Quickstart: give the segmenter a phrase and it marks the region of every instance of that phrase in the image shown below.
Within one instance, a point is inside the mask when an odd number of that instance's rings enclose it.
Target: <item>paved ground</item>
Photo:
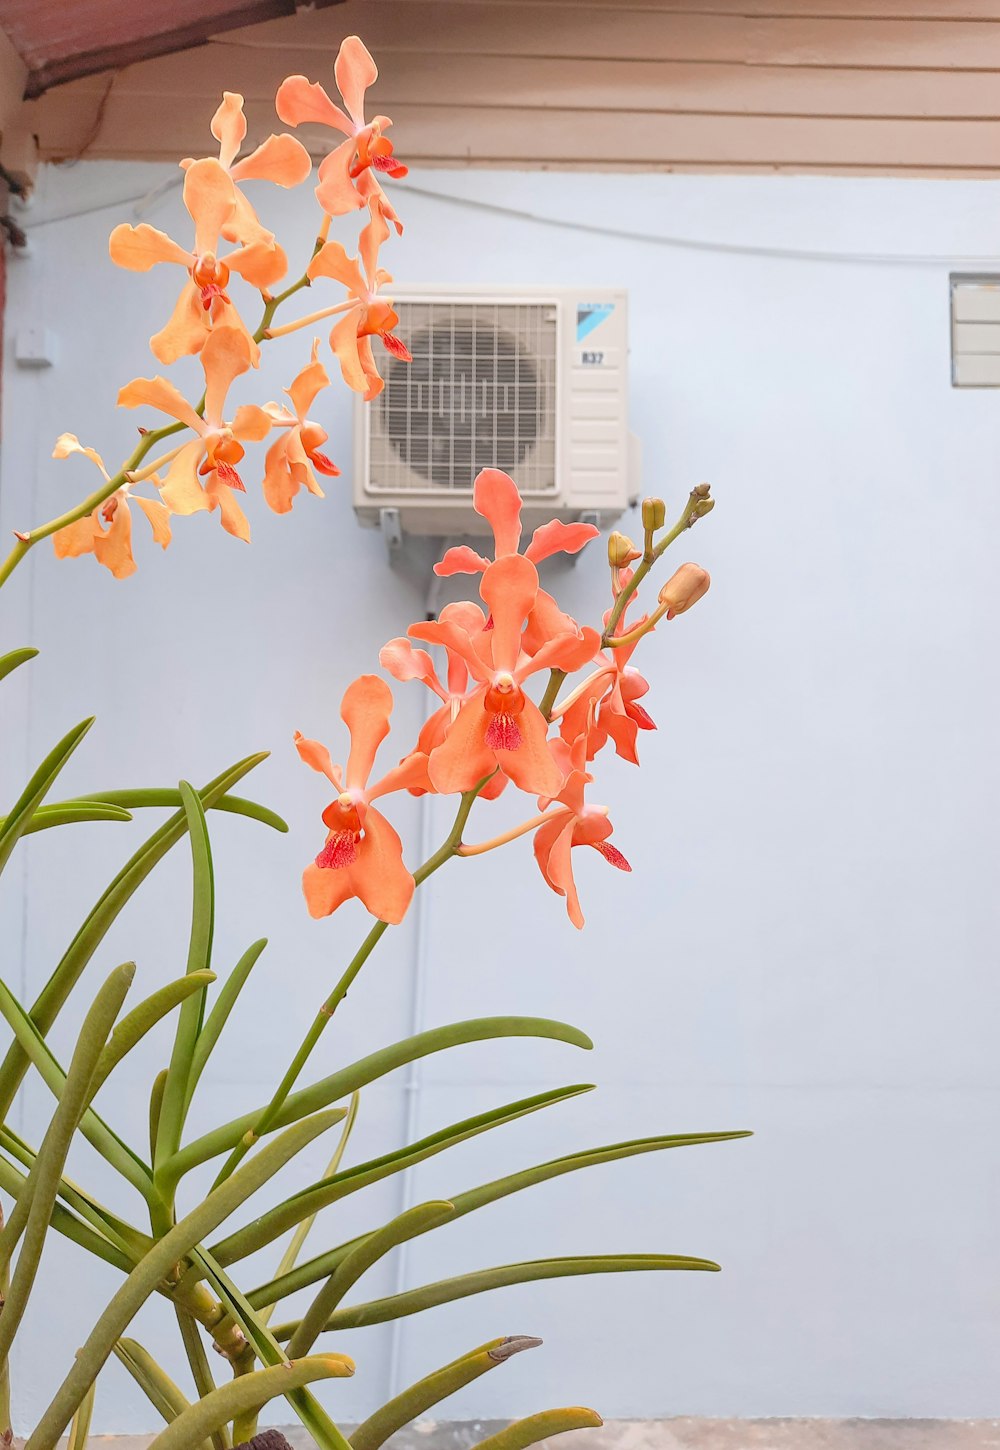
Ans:
[[[678,1418],[656,1421],[610,1421],[601,1429],[567,1434],[550,1443],[559,1450],[1000,1450],[1000,1420],[840,1420],[806,1419],[723,1420]],[[462,1422],[424,1422],[399,1433],[391,1443],[394,1450],[466,1450],[504,1426],[502,1421],[470,1421]],[[90,1445],[96,1450],[147,1450],[151,1437],[115,1436],[91,1436]],[[300,1427],[283,1429],[295,1450],[313,1450],[312,1442]]]

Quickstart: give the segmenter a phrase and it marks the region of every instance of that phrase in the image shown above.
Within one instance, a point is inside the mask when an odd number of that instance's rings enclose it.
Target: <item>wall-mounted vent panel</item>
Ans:
[[[955,387],[1000,387],[1000,275],[952,275],[951,284],[952,379]]]
[[[362,522],[387,526],[390,515],[402,532],[446,535],[482,534],[489,526],[471,507],[474,477],[484,468],[496,467],[514,476],[524,501],[525,527],[553,518],[616,518],[637,491],[638,453],[627,427],[627,296],[622,290],[557,288],[480,289],[460,286],[399,288],[392,303],[400,319],[395,331],[410,351],[413,361],[379,356],[385,387],[368,406],[358,400],[353,504]]]

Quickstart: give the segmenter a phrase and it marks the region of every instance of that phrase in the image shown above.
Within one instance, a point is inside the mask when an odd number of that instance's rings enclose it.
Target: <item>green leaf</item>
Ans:
[[[419,1380],[377,1410],[354,1431],[349,1438],[353,1450],[378,1450],[391,1436],[475,1379],[504,1363],[516,1353],[539,1346],[542,1340],[527,1336],[511,1336],[493,1340],[466,1354]]]
[[[27,1306],[55,1203],[66,1156],[86,1105],[96,1064],[134,976],[134,966],[130,964],[115,969],[100,989],[84,1019],[60,1098],[23,1191],[4,1230],[0,1234],[0,1262],[8,1263],[19,1240],[21,1245],[0,1322],[0,1363],[6,1361],[15,1334]],[[72,1408],[74,1414],[83,1399],[82,1393]]]
[[[555,1435],[573,1430],[601,1427],[603,1419],[593,1410],[581,1407],[570,1407],[545,1411],[514,1422],[495,1434],[479,1442],[472,1450],[524,1450]]]
[[[20,666],[38,655],[39,651],[35,648],[23,647],[0,656],[0,681]]]
[[[565,1277],[605,1273],[690,1270],[718,1272],[721,1266],[711,1261],[687,1256],[629,1254],[554,1258],[510,1264],[482,1270],[425,1285],[405,1292],[337,1310],[326,1323],[326,1330],[352,1329],[386,1322],[479,1293],[515,1284]],[[273,1333],[278,1340],[290,1339],[299,1325],[297,1320],[273,1327]]]
[[[4,983],[0,980],[0,1012],[11,1027],[17,1040],[49,1089],[58,1100],[64,1092],[67,1075],[52,1054],[47,1043],[23,1008],[16,1000]],[[86,1106],[79,1120],[79,1131],[113,1167],[149,1201],[154,1197],[151,1171],[90,1106]],[[126,964],[134,974],[134,964]]]
[[[102,1233],[96,1231],[57,1201],[53,1208],[50,1220],[51,1226],[70,1240],[127,1274],[132,1266],[132,1261],[109,1241]],[[24,1193],[27,1177],[0,1154],[0,1188],[16,1199]]]
[[[724,1131],[689,1134],[669,1135],[634,1140],[568,1155],[509,1175],[451,1197],[457,1219],[476,1209],[532,1186],[581,1169],[649,1152],[722,1141],[750,1136],[747,1131]],[[253,1291],[249,1297],[255,1305],[269,1304],[298,1290],[334,1271],[338,1265],[366,1236],[360,1236],[300,1265],[294,1272],[278,1278]]]
[[[356,1091],[352,1094],[337,1146],[324,1174],[324,1178],[329,1179],[337,1173],[355,1124],[360,1103],[360,1093]],[[299,1222],[283,1254],[278,1267],[277,1278],[287,1273],[294,1267],[304,1244],[316,1221],[317,1214],[312,1214]],[[276,1306],[271,1304],[261,1309],[260,1318],[263,1323],[267,1324]]]
[[[383,1048],[298,1092],[288,1095],[272,1125],[272,1129],[283,1127],[307,1114],[318,1110],[398,1068],[418,1059],[452,1047],[495,1038],[532,1037],[562,1041],[588,1050],[594,1044],[578,1029],[553,1020],[532,1017],[498,1016],[460,1022],[433,1029]],[[174,1158],[174,1169],[178,1178],[191,1169],[235,1147],[256,1125],[265,1110],[262,1106],[212,1131],[183,1148]]]
[[[180,790],[165,788],[143,788],[93,792],[78,800],[90,802],[101,802],[131,810],[155,807],[178,808],[182,804]],[[228,793],[212,803],[212,808],[219,811],[241,815],[267,825],[278,832],[287,833],[288,825],[279,815],[258,803]],[[77,804],[75,800],[64,804]]]
[[[294,1389],[319,1381],[353,1375],[354,1363],[344,1355],[326,1354],[303,1359],[293,1364],[275,1366],[238,1377],[186,1409],[152,1441],[149,1450],[193,1450],[212,1432],[233,1419],[262,1408],[272,1400]]]
[[[229,1264],[256,1251],[299,1222],[351,1193],[423,1161],[461,1142],[538,1110],[592,1090],[594,1085],[584,1084],[559,1088],[505,1105],[462,1121],[403,1148],[364,1163],[334,1177],[328,1177],[302,1190],[216,1245],[213,1250],[220,1263]],[[314,1282],[313,1277],[298,1281],[299,1269],[279,1276],[278,1298],[295,1291],[284,1286],[286,1279],[296,1279],[295,1288]],[[250,1299],[257,1306],[274,1301],[264,1296],[278,1281],[253,1292]]]
[[[144,1347],[134,1340],[122,1338],[116,1343],[113,1350],[116,1357],[125,1367],[164,1420],[169,1423],[176,1419],[191,1403]]]
[[[287,1351],[290,1358],[296,1359],[309,1351],[348,1291],[366,1271],[395,1247],[450,1219],[455,1211],[451,1202],[442,1200],[423,1203],[406,1210],[381,1228],[368,1235],[347,1254],[317,1294],[290,1340]]]
[[[88,802],[77,805],[58,803],[38,808],[23,830],[22,835],[29,835],[45,829],[72,823],[109,821],[126,822],[134,819],[129,812],[117,806]],[[0,828],[4,823],[4,818],[0,822]]]
[[[191,996],[203,990],[215,980],[215,974],[208,970],[194,972],[168,984],[153,993],[122,1019],[115,1029],[101,1057],[95,1075],[93,1091],[95,1095],[112,1071],[164,1016]]]
[[[179,1013],[172,1053],[162,1097],[154,1157],[154,1181],[169,1206],[173,1195],[165,1193],[156,1171],[178,1150],[190,1101],[189,1070],[204,1016],[205,990],[183,1002]],[[201,973],[210,970],[214,923],[214,876],[210,842],[204,810],[199,798],[187,782],[181,781],[179,788],[186,817],[192,854],[193,888],[192,914],[186,974]]]
[[[225,981],[203,1024],[193,1051],[189,1071],[189,1103],[198,1083],[251,971],[267,944],[267,939],[263,938],[252,944],[243,955]]]
[[[159,827],[122,868],[90,912],[31,1009],[30,1015],[42,1034],[47,1033],[77,981],[118,915],[142,882],[185,832],[188,819],[181,810]],[[0,1069],[0,1122],[5,1119],[25,1073],[28,1059],[17,1042],[9,1050]],[[207,808],[215,806],[227,791],[267,757],[266,751],[241,761],[210,782],[200,793],[202,804]]]
[[[0,871],[1,873],[17,842],[24,833],[32,817],[69,759],[94,722],[94,717],[89,717],[76,726],[53,748],[34,772],[24,790],[0,827]]]
[[[266,1144],[220,1187],[213,1191],[158,1241],[132,1271],[97,1320],[83,1348],[79,1350],[67,1376],[42,1415],[28,1443],[30,1450],[53,1450],[89,1386],[100,1371],[135,1314],[173,1269],[202,1239],[294,1157],[301,1150],[340,1119],[343,1114],[333,1111],[299,1122]],[[7,1315],[0,1315],[0,1331]]]
[[[192,1258],[201,1269],[235,1324],[240,1328],[262,1362],[270,1366],[287,1366],[288,1358],[262,1319],[258,1316],[237,1287],[214,1261],[208,1251],[199,1246],[192,1250]],[[306,1387],[293,1387],[282,1391],[321,1450],[349,1450],[348,1443],[338,1427]],[[234,1419],[234,1434],[243,1440],[243,1428],[249,1423],[245,1416]]]
[[[118,1216],[71,1180],[63,1176],[58,1186],[58,1196],[65,1204],[121,1250],[128,1260],[126,1271],[151,1247],[152,1239]],[[8,1128],[0,1126],[0,1146],[30,1171],[37,1156],[35,1151]]]
[[[89,1434],[92,1417],[94,1397],[96,1386],[92,1384],[72,1421],[67,1443],[67,1450],[85,1450]]]

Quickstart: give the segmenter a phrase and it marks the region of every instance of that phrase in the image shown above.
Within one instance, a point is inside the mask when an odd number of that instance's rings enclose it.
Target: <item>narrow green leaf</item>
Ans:
[[[651,1152],[737,1139],[753,1135],[743,1130],[670,1135],[634,1140],[568,1155],[500,1178],[463,1193],[450,1196],[456,1220],[477,1209],[535,1185],[581,1169]],[[370,1236],[362,1235],[304,1263],[293,1273],[272,1281],[251,1293],[249,1299],[256,1305],[272,1303],[273,1297],[284,1297],[331,1273]]]
[[[117,1341],[113,1350],[116,1357],[125,1367],[164,1420],[169,1424],[191,1405],[187,1398],[144,1347],[134,1340],[124,1338]]]
[[[586,1049],[592,1048],[592,1042],[584,1033],[566,1024],[542,1018],[507,1016],[498,1016],[464,1021],[429,1030],[381,1049],[302,1090],[288,1095],[272,1125],[272,1130],[285,1126],[342,1098],[399,1067],[421,1058],[452,1047],[495,1038],[533,1037],[560,1041]],[[265,1110],[262,1106],[212,1131],[183,1148],[174,1158],[174,1170],[179,1177],[194,1167],[235,1147],[256,1125]]]
[[[34,772],[24,790],[0,827],[0,871],[1,873],[14,848],[61,771],[94,722],[94,717],[89,717],[69,731],[49,753]]]
[[[67,1154],[89,1096],[90,1086],[95,1067],[134,976],[134,965],[116,967],[98,992],[83,1022],[61,1095],[24,1189],[0,1238],[0,1262],[9,1263],[16,1244],[21,1244],[0,1322],[0,1364],[6,1360],[33,1286]],[[75,1413],[91,1380],[90,1376],[71,1410]]]
[[[369,1302],[338,1309],[327,1322],[326,1330],[352,1329],[386,1322],[492,1289],[533,1281],[592,1274],[668,1270],[719,1271],[720,1266],[712,1261],[686,1256],[630,1254],[555,1258],[499,1266],[428,1284],[415,1289]],[[299,1325],[297,1320],[273,1327],[273,1333],[278,1340],[290,1339]]]
[[[72,1421],[67,1443],[67,1450],[85,1450],[89,1434],[93,1410],[94,1397],[96,1385],[92,1384],[80,1405]]]
[[[0,980],[0,1012],[11,1027],[17,1040],[49,1089],[58,1100],[64,1092],[67,1074],[54,1057],[32,1020],[10,992],[4,983]],[[91,1107],[86,1106],[79,1120],[79,1131],[114,1168],[150,1202],[153,1195],[152,1172]],[[126,964],[134,974],[134,964]]]
[[[540,1346],[542,1340],[527,1336],[511,1336],[490,1341],[417,1381],[372,1414],[349,1436],[352,1450],[378,1450],[391,1436],[475,1379],[504,1363],[516,1353]]]
[[[149,1450],[194,1450],[213,1430],[250,1411],[261,1409],[274,1398],[286,1394],[289,1389],[302,1387],[318,1381],[349,1376],[354,1372],[353,1362],[343,1354],[325,1354],[301,1360],[294,1364],[275,1366],[238,1377],[182,1412],[153,1440]]]
[[[68,1239],[127,1274],[132,1266],[132,1261],[102,1234],[96,1231],[58,1202],[54,1206],[50,1220],[51,1226]],[[16,1199],[24,1194],[27,1177],[0,1154],[0,1188]]]
[[[179,790],[166,788],[139,789],[104,791],[89,793],[85,800],[103,802],[131,810],[155,807],[166,807],[177,808],[182,804]],[[214,802],[212,808],[218,811],[237,814],[256,820],[282,833],[287,833],[288,825],[279,815],[259,803],[227,793]]]
[[[603,1420],[595,1411],[582,1407],[570,1407],[541,1412],[514,1422],[499,1432],[479,1442],[472,1450],[524,1450],[555,1435],[573,1430],[601,1427]]]
[[[72,823],[110,821],[127,822],[133,819],[132,815],[120,807],[90,802],[78,805],[70,805],[59,803],[41,807],[34,813],[22,832],[25,836],[50,828]],[[0,829],[6,821],[5,817],[0,823]]]
[[[175,1316],[196,1391],[196,1399],[202,1399],[217,1388],[209,1362],[200,1324],[175,1302]],[[204,1450],[231,1450],[232,1441],[228,1428],[224,1427],[210,1435]]]
[[[109,929],[130,898],[158,863],[181,838],[186,830],[187,817],[180,810],[156,830],[130,859],[107,888],[82,924],[30,1011],[31,1017],[43,1035],[47,1033],[70,993]],[[5,1119],[25,1073],[28,1059],[17,1042],[8,1051],[0,1068],[0,1122]],[[215,807],[227,791],[267,757],[266,751],[239,762],[209,783],[199,794],[205,808]]]
[[[167,1069],[163,1068],[155,1077],[151,1088],[148,1114],[150,1157],[151,1161],[155,1150],[155,1145],[163,1094],[167,1076]]]
[[[560,1088],[517,1101],[464,1120],[403,1148],[364,1163],[333,1177],[327,1177],[299,1192],[214,1246],[213,1251],[221,1264],[232,1263],[266,1245],[299,1222],[351,1193],[423,1161],[461,1142],[538,1110],[592,1090],[594,1085],[584,1084]],[[258,1306],[272,1301],[262,1297],[263,1288],[249,1297]],[[296,1288],[316,1280],[310,1278],[296,1284]],[[281,1296],[295,1290],[282,1287]],[[296,1270],[284,1277],[293,1278],[300,1272]]]
[[[0,657],[0,681],[20,666],[38,655],[39,651],[35,648],[25,647],[8,652]]]
[[[454,1205],[443,1200],[423,1203],[406,1210],[381,1228],[366,1236],[342,1261],[317,1294],[290,1339],[287,1352],[290,1358],[296,1359],[309,1352],[348,1291],[366,1271],[395,1247],[450,1219],[454,1212]]]
[[[293,1269],[306,1240],[316,1221],[317,1214],[312,1214],[299,1222],[280,1260],[276,1277],[280,1277]],[[342,1126],[341,1133],[337,1146],[324,1174],[324,1179],[331,1179],[338,1171],[356,1121],[360,1100],[360,1093],[355,1091],[351,1097],[347,1115]],[[272,1303],[263,1308],[260,1313],[261,1321],[267,1324],[276,1306]]]
[[[202,1271],[235,1324],[241,1329],[262,1363],[268,1366],[287,1366],[288,1358],[261,1318],[257,1315],[240,1291],[201,1245],[192,1250],[192,1259]],[[323,1450],[349,1450],[348,1443],[339,1428],[307,1388],[294,1387],[283,1392],[316,1443]],[[252,1416],[248,1415],[234,1419],[234,1435],[242,1432]]]
[[[71,1180],[63,1175],[58,1186],[58,1196],[65,1204],[121,1250],[129,1261],[129,1269],[152,1245],[152,1238],[118,1216]],[[37,1152],[9,1129],[0,1126],[0,1146],[30,1171],[37,1156]]]
[[[242,990],[253,968],[267,944],[267,939],[263,938],[252,944],[242,956],[223,984],[215,1001],[204,1022],[193,1051],[189,1071],[189,1102]]]
[[[101,1057],[95,1074],[93,1091],[95,1095],[112,1071],[158,1022],[179,1004],[208,986],[215,980],[215,974],[208,970],[194,972],[168,984],[153,993],[122,1019],[115,1029]]]
[[[231,1178],[211,1193],[161,1238],[133,1270],[101,1314],[82,1349],[76,1355],[73,1366],[40,1419],[28,1443],[31,1450],[52,1450],[72,1417],[88,1385],[94,1380],[137,1311],[190,1250],[313,1140],[339,1120],[342,1114],[334,1110],[297,1123],[261,1147]],[[0,1329],[7,1315],[0,1315]]]
[[[204,1015],[205,990],[183,1002],[179,1012],[173,1048],[161,1104],[154,1157],[154,1179],[162,1195],[163,1189],[156,1170],[178,1150],[190,1099],[188,1074]],[[187,782],[181,781],[179,788],[187,823],[192,856],[193,887],[191,926],[186,974],[210,970],[214,928],[214,876],[210,842],[204,809],[199,798]],[[165,1201],[169,1204],[172,1196],[164,1194]]]
[[[378,1450],[391,1436],[449,1396],[483,1374],[495,1368],[520,1351],[540,1346],[541,1340],[527,1336],[513,1336],[494,1340],[466,1354],[419,1380],[381,1407],[349,1436],[353,1450]]]

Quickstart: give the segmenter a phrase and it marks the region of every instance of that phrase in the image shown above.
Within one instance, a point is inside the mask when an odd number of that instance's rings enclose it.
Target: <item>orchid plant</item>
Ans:
[[[223,809],[285,831],[274,812],[233,792],[264,755],[238,761],[201,788],[122,790],[51,802],[60,773],[93,722],[85,719],[52,748],[0,822],[0,870],[24,835],[68,823],[130,819],[137,809],[171,811],[102,893],[30,1007],[0,981],[0,1010],[12,1037],[0,1070],[0,1187],[10,1206],[0,1237],[0,1431],[12,1439],[9,1354],[30,1299],[50,1227],[119,1271],[122,1281],[71,1364],[57,1367],[27,1450],[51,1450],[69,1427],[71,1450],[85,1446],[97,1379],[112,1356],[128,1370],[164,1423],[155,1450],[227,1449],[255,1437],[259,1412],[281,1396],[323,1450],[377,1450],[398,1429],[536,1341],[524,1335],[493,1339],[430,1373],[372,1412],[348,1439],[311,1386],[354,1373],[344,1333],[504,1285],[572,1275],[640,1270],[716,1270],[713,1261],[676,1253],[570,1256],[504,1264],[365,1302],[349,1296],[367,1270],[402,1243],[537,1183],[631,1155],[743,1136],[740,1132],[669,1134],[579,1151],[412,1208],[350,1240],[301,1257],[320,1210],[469,1138],[588,1090],[576,1084],[498,1106],[389,1152],[344,1166],[361,1091],[394,1069],[459,1044],[524,1035],[590,1047],[586,1034],[561,1022],[521,1017],[484,1018],[435,1027],[308,1082],[303,1078],[316,1046],[384,932],[404,919],[417,889],[449,861],[493,851],[530,832],[540,874],[579,929],[585,921],[574,876],[574,848],[591,847],[618,871],[629,872],[606,807],[590,800],[594,762],[606,748],[637,766],[639,733],[656,728],[643,703],[650,686],[631,661],[638,644],[703,597],[710,579],[696,563],[682,563],[641,613],[639,595],[667,549],[714,506],[706,484],[695,487],[669,529],[662,499],[643,502],[641,548],[618,532],[609,537],[610,592],[599,624],[578,624],[539,583],[538,565],[554,555],[579,553],[599,532],[588,523],[549,522],[521,548],[521,498],[511,477],[488,468],[474,480],[473,505],[493,533],[493,557],[463,545],[447,549],[436,573],[472,576],[479,598],[450,604],[381,648],[380,669],[353,681],[342,696],[347,765],[336,765],[326,744],[295,733],[300,759],[327,782],[317,790],[318,830],[302,880],[308,914],[323,919],[356,897],[372,917],[370,929],[325,998],[267,1101],[195,1138],[185,1131],[194,1094],[266,942],[256,940],[224,977],[213,957],[213,871],[207,813]],[[140,442],[114,475],[95,449],[66,432],[55,441],[55,459],[83,457],[101,473],[97,489],[70,511],[17,536],[0,583],[48,536],[60,558],[89,555],[119,579],[133,573],[132,505],[146,515],[156,544],[169,546],[174,518],[217,510],[225,532],[248,542],[251,528],[242,506],[247,446],[266,443],[262,492],[274,512],[289,513],[301,489],[322,499],[321,478],[336,478],[325,429],[312,415],[329,380],[316,338],[287,390],[288,404],[230,401],[236,386],[252,379],[264,345],[333,317],[329,341],[345,383],[370,401],[383,387],[372,342],[405,360],[380,251],[401,224],[381,181],[403,176],[382,115],[365,120],[365,97],[378,72],[361,40],[348,37],[334,67],[343,108],[302,75],[283,81],[275,105],[287,126],[319,122],[344,137],[318,167],[319,228],[304,274],[286,286],[287,256],[240,188],[250,178],[296,187],[311,174],[311,156],[292,134],[273,135],[244,157],[243,97],[227,92],[210,125],[219,154],[181,161],[192,234],[180,242],[147,224],[116,226],[109,241],[112,262],[136,271],[172,264],[183,278],[176,306],[150,342],[160,364],[197,354],[204,372],[204,394],[194,403],[162,375],[132,379],[119,390],[118,405],[141,412]],[[193,896],[187,969],[124,1012],[136,965],[117,965],[86,1008],[68,1067],[54,1056],[47,1037],[119,914],[165,855],[186,837],[191,853]],[[171,1058],[150,1084],[148,1145],[125,1143],[97,1102],[110,1078],[156,1023],[175,1018]],[[398,793],[453,795],[455,821],[437,851],[416,865],[390,820]],[[178,1386],[129,1331],[137,1310],[156,1296],[175,1317],[191,1380]],[[79,1135],[117,1172],[143,1212],[125,1217],[66,1175],[67,1154]],[[515,1450],[566,1429],[601,1423],[591,1409],[544,1410],[481,1443],[490,1450]],[[40,1145],[29,1144],[11,1127],[10,1108],[28,1070],[38,1073],[57,1104]],[[421,682],[439,701],[415,740],[389,748],[393,681],[401,689]],[[521,824],[485,839],[466,839],[487,804],[509,789],[531,797]],[[347,297],[280,325],[277,310],[319,280],[340,286]],[[295,1181],[295,1166],[310,1143],[332,1134],[330,1165],[318,1181]],[[273,1277],[251,1286],[237,1280],[247,1256],[284,1242]],[[357,257],[329,237],[332,220],[362,215]],[[284,1195],[274,1207],[247,1215],[250,1198],[273,1181]],[[210,1192],[193,1197],[187,1175],[204,1164],[216,1165]],[[244,319],[234,278],[263,308],[256,329]],[[0,680],[37,653],[25,647],[0,658]],[[272,1322],[279,1305],[307,1290],[300,1317]],[[214,1345],[229,1371],[219,1383],[207,1352]]]

